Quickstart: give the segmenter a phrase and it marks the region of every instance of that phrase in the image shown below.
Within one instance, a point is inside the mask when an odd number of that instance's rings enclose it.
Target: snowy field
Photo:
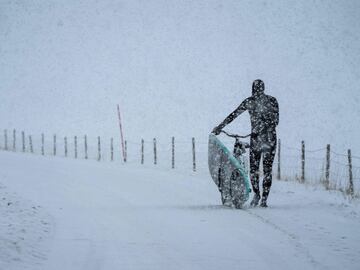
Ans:
[[[204,173],[189,174],[176,171],[155,169],[151,166],[129,165],[37,156],[7,152],[0,152],[1,171],[0,176],[0,270],[40,269],[218,269],[357,269],[360,262],[360,201],[350,201],[337,192],[327,192],[320,187],[300,185],[294,182],[274,181],[268,209],[257,208],[240,210],[230,209],[220,205],[219,193],[208,175]]]

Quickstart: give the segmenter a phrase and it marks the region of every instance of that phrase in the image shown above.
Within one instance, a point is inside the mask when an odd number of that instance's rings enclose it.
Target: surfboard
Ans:
[[[221,200],[223,205],[225,205],[237,208],[242,208],[243,204],[248,200],[251,190],[249,182],[249,177],[244,163],[239,159],[235,158],[231,151],[220,141],[218,137],[213,134],[209,134],[208,155],[208,164],[211,177],[221,193]]]

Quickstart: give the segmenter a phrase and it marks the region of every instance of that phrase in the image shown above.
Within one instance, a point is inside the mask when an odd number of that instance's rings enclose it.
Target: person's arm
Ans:
[[[279,106],[277,100],[274,98],[273,104],[274,108],[275,119],[274,123],[276,127],[279,123]]]
[[[223,122],[213,129],[212,133],[213,133],[216,135],[218,135],[224,127],[230,123],[237,117],[242,113],[247,110],[248,99],[246,99],[229,115],[225,118]]]

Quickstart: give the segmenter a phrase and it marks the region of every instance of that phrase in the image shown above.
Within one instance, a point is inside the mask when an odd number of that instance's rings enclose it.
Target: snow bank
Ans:
[[[48,246],[53,234],[53,222],[51,216],[39,205],[25,199],[14,192],[1,183],[4,179],[3,174],[0,177],[0,263],[0,269],[8,270],[23,269],[42,269],[49,252]],[[26,181],[26,178],[18,180],[21,181]]]

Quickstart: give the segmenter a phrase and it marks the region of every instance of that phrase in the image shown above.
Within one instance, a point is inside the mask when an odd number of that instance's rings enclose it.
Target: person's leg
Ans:
[[[268,150],[264,151],[263,158],[263,169],[264,173],[263,186],[263,191],[261,205],[265,207],[272,183],[272,167],[275,155],[276,149],[276,144],[275,144]]]
[[[260,199],[259,179],[259,168],[261,156],[261,152],[256,149],[256,148],[251,146],[250,149],[250,178],[254,194],[254,197],[251,203],[252,206],[256,206],[258,203]]]

